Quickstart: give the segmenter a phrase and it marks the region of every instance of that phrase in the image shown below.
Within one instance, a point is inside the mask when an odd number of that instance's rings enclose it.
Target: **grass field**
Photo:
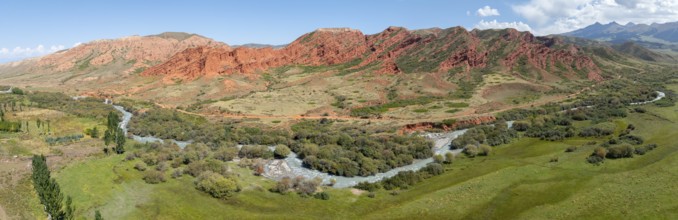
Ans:
[[[550,142],[529,138],[522,138],[510,144],[495,147],[491,157],[459,158],[454,164],[446,166],[447,172],[427,180],[394,196],[385,191],[378,191],[375,198],[353,194],[347,189],[323,189],[330,193],[331,199],[327,201],[301,197],[295,194],[282,195],[266,191],[274,182],[253,175],[247,170],[230,164],[239,175],[245,190],[226,200],[215,199],[193,188],[192,177],[186,176],[156,185],[145,184],[140,177],[140,173],[132,168],[134,162],[122,162],[122,156],[114,156],[82,162],[66,167],[55,175],[66,194],[73,196],[80,217],[90,219],[98,208],[107,219],[218,219],[222,218],[253,219],[269,218],[288,219],[328,218],[333,219],[363,218],[382,219],[440,218],[499,219],[678,219],[678,188],[675,183],[678,172],[678,146],[673,139],[678,135],[678,107],[661,108],[648,105],[646,114],[633,113],[626,118],[615,121],[620,127],[632,122],[637,129],[631,133],[645,137],[646,143],[657,143],[660,147],[644,155],[626,159],[608,160],[598,166],[586,163],[585,159],[595,147],[586,143],[594,140],[599,142],[604,139],[575,138],[560,142]],[[568,146],[580,146],[575,152],[565,153]],[[558,157],[558,163],[549,161]]]

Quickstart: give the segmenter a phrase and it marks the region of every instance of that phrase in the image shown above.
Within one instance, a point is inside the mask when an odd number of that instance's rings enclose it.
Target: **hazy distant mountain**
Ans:
[[[650,25],[630,23],[623,25],[614,22],[605,25],[596,23],[585,28],[562,34],[563,35],[604,41],[616,44],[622,44],[630,41],[653,50],[678,54],[678,22],[673,22],[660,24],[654,23]]]

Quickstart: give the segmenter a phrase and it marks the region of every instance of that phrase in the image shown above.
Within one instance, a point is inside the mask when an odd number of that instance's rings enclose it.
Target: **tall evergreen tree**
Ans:
[[[49,169],[47,165],[45,155],[34,155],[32,161],[32,171],[33,169],[32,178],[34,186],[46,213],[53,219],[61,220],[64,219],[73,219],[73,216],[75,208],[72,204],[72,199],[68,196],[65,207],[62,205],[63,195],[58,184],[55,179],[51,178]]]
[[[116,141],[116,146],[115,150],[117,154],[121,154],[125,152],[124,145],[126,141],[126,138],[122,129],[118,128],[116,130],[116,138],[115,143]]]

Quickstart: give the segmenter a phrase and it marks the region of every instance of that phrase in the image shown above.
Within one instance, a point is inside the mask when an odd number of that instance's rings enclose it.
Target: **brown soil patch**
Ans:
[[[366,191],[358,189],[352,188],[350,189],[351,193],[357,196],[359,196],[365,193]]]

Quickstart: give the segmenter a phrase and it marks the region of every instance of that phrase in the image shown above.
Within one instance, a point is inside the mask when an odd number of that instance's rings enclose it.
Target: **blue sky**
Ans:
[[[134,35],[147,35],[170,31],[178,31],[195,33],[230,44],[256,43],[279,44],[289,43],[299,36],[320,27],[349,27],[362,30],[366,34],[376,33],[390,26],[401,26],[411,29],[462,26],[468,29],[504,28],[510,27],[542,34],[560,33],[587,26],[597,21],[605,23],[612,21],[641,23],[678,21],[678,0],[525,0],[503,1],[476,0],[472,1],[440,0],[288,0],[210,1],[203,0],[181,1],[135,1],[125,0],[77,1],[73,0],[51,1],[22,1],[0,0],[0,62],[16,60],[27,57],[43,55],[61,49],[69,48],[78,43],[101,39],[108,39]]]

